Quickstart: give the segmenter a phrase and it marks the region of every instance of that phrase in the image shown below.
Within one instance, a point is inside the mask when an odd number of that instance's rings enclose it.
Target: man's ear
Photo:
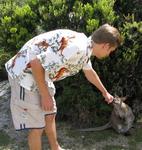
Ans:
[[[119,96],[115,93],[114,92],[114,97],[117,98],[119,98]]]
[[[106,47],[105,46],[105,43],[101,43],[100,46],[102,48]]]
[[[109,50],[110,46],[110,44],[108,43],[103,43],[103,48],[104,48]]]

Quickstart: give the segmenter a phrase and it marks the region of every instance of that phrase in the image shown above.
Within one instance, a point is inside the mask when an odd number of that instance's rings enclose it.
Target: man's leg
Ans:
[[[45,120],[46,118],[46,124],[45,131],[47,135],[48,139],[51,149],[52,150],[62,150],[59,144],[58,145],[57,136],[56,129],[55,116],[57,115],[54,114],[52,115],[46,115]]]
[[[41,138],[43,131],[43,129],[31,129],[29,132],[28,140],[29,148],[31,150],[41,150],[41,146],[42,148],[41,143]]]

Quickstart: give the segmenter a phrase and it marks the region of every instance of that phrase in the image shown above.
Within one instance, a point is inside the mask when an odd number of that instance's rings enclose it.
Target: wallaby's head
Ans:
[[[125,101],[127,99],[123,97],[124,98],[116,97],[115,97],[112,103],[114,108],[115,113],[119,116],[123,118],[126,114],[128,110],[128,106],[122,101]]]

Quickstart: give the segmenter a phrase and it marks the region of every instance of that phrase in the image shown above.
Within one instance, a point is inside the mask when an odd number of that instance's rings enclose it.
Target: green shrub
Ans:
[[[16,53],[17,50],[28,40],[32,37],[35,31],[36,25],[36,13],[35,15],[28,4],[21,6],[16,5],[16,3],[9,3],[7,2],[6,4],[2,5],[1,4],[0,11],[4,12],[1,14],[0,25],[0,44],[2,48],[7,50],[8,51],[13,51]]]
[[[142,79],[140,74],[142,73],[141,64],[141,60],[142,53],[141,49],[142,47],[140,44],[142,41],[141,37],[142,35],[142,22],[135,22],[133,19],[132,22],[125,22],[124,26],[123,27],[123,34],[125,38],[125,40],[122,48],[121,49],[121,57],[118,58],[119,63],[115,65],[119,67],[116,69],[118,70],[120,74],[119,75],[122,79],[120,80],[120,84],[118,81],[117,85],[121,86],[123,93],[122,91],[122,95],[127,95],[131,96],[140,97],[142,91],[142,87],[139,85],[142,84],[141,79]]]
[[[4,64],[5,64],[5,62],[9,60],[13,54],[12,53],[8,53],[6,52],[2,49],[0,49],[0,77],[1,75],[0,81],[4,79],[7,79],[7,75]]]
[[[120,0],[116,0],[114,7],[114,8],[119,15],[120,16],[120,20],[118,21],[122,20],[125,21],[123,22],[128,21],[126,17],[133,14],[135,15],[135,21],[141,21],[142,19],[141,13],[142,7],[142,1],[140,0],[126,0],[128,1]]]

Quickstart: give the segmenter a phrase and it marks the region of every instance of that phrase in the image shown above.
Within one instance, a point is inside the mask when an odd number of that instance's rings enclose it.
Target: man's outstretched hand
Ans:
[[[109,104],[112,103],[114,98],[110,93],[106,92],[107,93],[103,94],[104,97],[106,102]]]

